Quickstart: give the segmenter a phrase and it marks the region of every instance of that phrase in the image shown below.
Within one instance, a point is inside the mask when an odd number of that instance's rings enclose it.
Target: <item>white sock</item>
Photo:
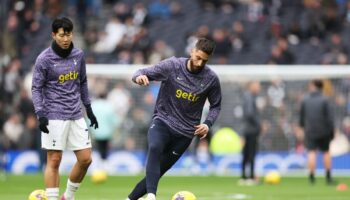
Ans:
[[[77,191],[80,185],[80,183],[75,183],[71,182],[68,178],[66,190],[64,194],[64,197],[68,200],[74,199],[75,192]]]
[[[46,195],[48,199],[49,200],[58,200],[59,194],[59,188],[46,188]]]
[[[155,194],[151,193],[148,193],[147,196],[147,198],[154,199],[155,200],[156,198]]]

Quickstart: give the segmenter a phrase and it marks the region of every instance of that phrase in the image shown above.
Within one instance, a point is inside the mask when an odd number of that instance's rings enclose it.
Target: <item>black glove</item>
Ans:
[[[91,124],[90,123],[90,127],[94,127],[94,129],[97,129],[98,127],[98,123],[96,118],[93,112],[90,104],[89,104],[85,106],[86,108],[87,115],[89,119]]]
[[[48,122],[48,118],[43,116],[41,117],[39,117],[39,127],[41,131],[48,134],[49,132],[48,127],[47,129]]]

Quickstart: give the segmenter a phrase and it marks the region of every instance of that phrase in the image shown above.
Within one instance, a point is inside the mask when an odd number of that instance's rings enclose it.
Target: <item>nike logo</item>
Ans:
[[[177,80],[181,80],[180,81],[184,79],[181,79],[183,78],[177,77]]]
[[[150,128],[152,129],[155,125],[156,124],[152,124]]]
[[[179,154],[177,152],[173,151],[172,150],[172,154],[178,156]]]

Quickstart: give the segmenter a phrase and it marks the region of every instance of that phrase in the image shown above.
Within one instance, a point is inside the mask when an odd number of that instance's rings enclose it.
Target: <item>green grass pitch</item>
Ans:
[[[172,195],[176,192],[182,190],[187,190],[192,192],[197,196],[197,200],[233,200],[237,199],[258,200],[350,200],[350,190],[344,191],[337,191],[335,186],[327,186],[323,178],[318,178],[315,185],[310,185],[305,178],[282,178],[280,185],[269,185],[263,184],[256,186],[238,186],[236,177],[199,176],[191,177],[183,177],[167,176],[161,179],[158,190],[157,200],[170,200]],[[138,176],[110,176],[106,182],[101,184],[94,184],[90,181],[90,177],[86,177],[76,196],[76,200],[124,200],[135,184],[142,177]],[[26,200],[30,192],[36,189],[44,189],[42,173],[35,175],[25,175],[21,176],[9,175],[5,181],[0,181],[0,200]],[[350,177],[337,177],[337,181],[350,185]],[[62,193],[66,183],[67,177],[61,177],[61,184],[60,193]]]

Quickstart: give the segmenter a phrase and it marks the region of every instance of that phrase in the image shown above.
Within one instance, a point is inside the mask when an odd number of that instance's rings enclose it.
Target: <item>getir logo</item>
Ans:
[[[59,79],[58,82],[62,84],[66,81],[70,80],[74,80],[78,78],[78,75],[79,73],[75,71],[70,71],[70,72],[66,74],[62,74],[57,78]]]
[[[196,102],[200,97],[195,94],[190,93],[182,91],[181,89],[177,89],[176,92],[176,96],[179,100],[180,98],[188,100],[192,102]]]

